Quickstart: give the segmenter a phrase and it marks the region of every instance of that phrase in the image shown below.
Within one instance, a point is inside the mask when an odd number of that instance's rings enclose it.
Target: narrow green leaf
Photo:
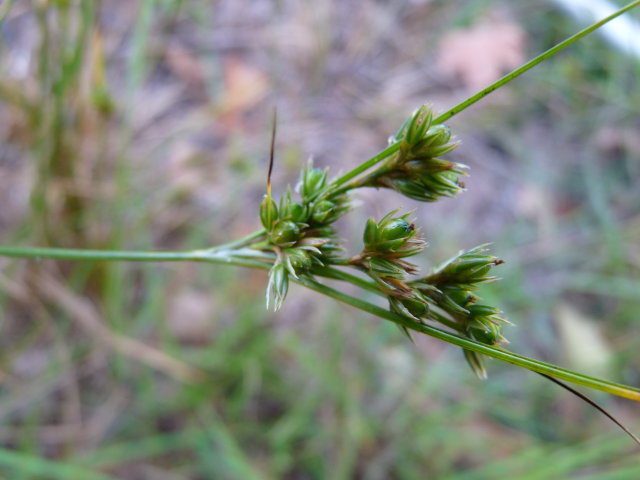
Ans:
[[[37,478],[45,480],[57,479],[62,480],[82,479],[83,480],[118,480],[114,477],[92,471],[91,470],[58,460],[49,460],[41,457],[4,449],[0,449],[0,471],[5,472],[12,472],[21,476],[28,476],[28,478]]]
[[[309,278],[300,278],[299,283],[311,289],[354,307],[412,330],[417,331],[472,351],[527,369],[576,384],[640,402],[640,389],[633,387],[589,376],[551,364],[511,352],[502,348],[483,344],[440,329],[435,327],[414,322],[402,316],[365,301],[343,293]]]

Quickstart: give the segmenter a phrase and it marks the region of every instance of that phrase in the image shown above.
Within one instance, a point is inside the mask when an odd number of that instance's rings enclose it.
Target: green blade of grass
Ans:
[[[579,385],[640,402],[640,389],[592,377],[496,347],[483,344],[445,331],[435,327],[419,324],[392,312],[324,285],[308,277],[300,277],[299,282],[306,287],[359,309],[407,328],[484,355],[527,369]]]
[[[472,471],[446,476],[447,480],[492,480],[498,478],[517,478],[521,480],[541,480],[551,478],[573,478],[577,471],[598,465],[614,458],[618,458],[627,451],[627,441],[622,437],[614,437],[606,435],[576,445],[577,448],[559,448],[555,445],[548,446],[542,445],[531,446],[505,458],[490,461]],[[599,480],[613,478],[608,475],[609,471],[599,470],[595,477],[579,475],[580,480],[587,478]],[[632,475],[624,477],[616,477],[623,479],[638,478]],[[640,466],[635,466],[635,472],[640,471]],[[617,472],[618,468],[612,467]]]
[[[0,471],[6,472],[9,471],[23,475],[28,475],[32,478],[70,480],[117,480],[116,477],[94,472],[85,468],[58,460],[49,460],[36,456],[12,451],[4,449],[0,449]]]
[[[250,480],[267,480],[272,477],[264,471],[259,471],[249,456],[243,450],[231,430],[219,416],[213,408],[204,408],[199,413],[199,418],[208,436],[206,440],[198,443],[198,449],[201,454],[210,458],[212,451],[219,456],[211,466],[212,474],[217,476],[222,472],[229,474],[229,478],[240,478]]]
[[[104,446],[89,453],[84,457],[80,457],[76,461],[82,465],[90,465],[96,468],[114,468],[125,464],[143,460],[147,461],[160,456],[186,449],[196,441],[206,438],[206,433],[200,428],[190,428],[182,431],[140,438],[133,441],[126,441]]]

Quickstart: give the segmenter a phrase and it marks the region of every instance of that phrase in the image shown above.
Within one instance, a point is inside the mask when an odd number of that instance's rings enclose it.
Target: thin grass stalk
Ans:
[[[414,322],[402,316],[385,309],[322,284],[308,277],[300,277],[299,282],[306,287],[371,314],[390,321],[408,329],[425,334],[454,345],[536,372],[607,393],[640,402],[640,389],[633,387],[588,376],[554,365],[511,352],[501,348],[480,343],[465,337],[461,337],[438,328]]]

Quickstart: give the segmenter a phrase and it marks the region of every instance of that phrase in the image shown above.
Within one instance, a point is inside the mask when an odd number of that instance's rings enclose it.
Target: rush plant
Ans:
[[[352,211],[352,198],[356,190],[369,187],[389,189],[412,199],[428,203],[455,196],[466,189],[462,179],[468,173],[465,165],[449,160],[446,156],[459,144],[445,122],[486,96],[613,19],[639,5],[640,1],[634,1],[610,16],[567,39],[446,112],[438,115],[427,105],[417,108],[390,138],[386,148],[341,177],[332,178],[328,170],[309,164],[302,168],[296,189],[289,188],[276,199],[272,192],[270,178],[273,165],[273,146],[275,135],[275,118],[266,194],[256,212],[262,227],[246,237],[221,245],[192,251],[117,251],[0,246],[0,256],[76,260],[138,261],[196,261],[263,269],[269,272],[266,299],[267,308],[278,310],[286,299],[290,283],[294,282],[396,324],[410,339],[412,333],[425,334],[461,347],[468,363],[479,378],[486,378],[487,373],[482,359],[487,356],[531,370],[557,381],[562,380],[639,401],[640,389],[592,377],[514,353],[507,349],[503,327],[509,324],[497,305],[486,304],[477,293],[481,284],[497,281],[494,270],[504,262],[489,252],[489,245],[481,245],[456,253],[448,260],[430,272],[422,272],[408,259],[424,252],[428,248],[419,228],[412,220],[410,213],[393,210],[381,218],[363,221],[363,248],[353,257],[345,256],[335,224],[337,220]],[[346,282],[381,297],[384,303],[376,304],[325,285],[323,278]]]

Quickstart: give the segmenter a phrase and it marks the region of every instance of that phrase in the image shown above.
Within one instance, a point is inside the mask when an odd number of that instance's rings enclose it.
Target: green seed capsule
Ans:
[[[425,157],[412,160],[405,163],[403,169],[410,175],[419,175],[432,174],[444,171],[453,170],[456,166],[456,164],[447,160],[430,157]]]
[[[369,260],[369,270],[376,275],[382,277],[398,279],[402,279],[406,272],[404,268],[393,261],[383,258],[378,258],[374,257]]]
[[[285,267],[282,263],[276,263],[271,269],[269,273],[269,280],[267,288],[267,308],[271,308],[275,311],[279,310],[288,292],[288,273]]]
[[[494,307],[487,305],[479,304],[475,304],[468,307],[471,316],[478,318],[488,318],[496,316],[499,317],[502,312],[498,309]]]
[[[294,222],[286,220],[279,220],[274,226],[270,234],[270,237],[273,243],[283,246],[286,245],[291,245],[299,239],[300,234],[300,230],[297,224]]]
[[[469,314],[468,310],[464,307],[455,301],[447,294],[442,294],[437,300],[438,306],[454,316],[458,315],[465,316]]]
[[[301,180],[300,189],[300,193],[303,198],[308,198],[317,193],[326,186],[327,178],[327,172],[328,171],[309,167],[304,169]]]
[[[402,218],[396,218],[391,220],[380,226],[379,239],[376,249],[381,251],[392,252],[398,249],[410,238],[414,235],[415,229],[413,225]]]
[[[322,200],[314,205],[311,217],[314,223],[322,224],[331,223],[334,219],[335,207],[336,207],[334,203],[328,200]]]
[[[491,262],[475,260],[470,262],[462,262],[454,264],[449,270],[448,275],[458,283],[481,283],[490,280],[489,274],[493,265]]]
[[[444,144],[437,147],[434,147],[430,152],[431,157],[436,157],[445,155],[449,153],[458,147],[458,143],[451,143],[447,144]]]
[[[448,142],[451,138],[451,131],[449,127],[443,124],[438,124],[430,127],[425,136],[433,138],[433,145],[436,146],[442,145]]]
[[[401,299],[402,303],[413,316],[419,318],[426,316],[429,311],[429,307],[425,300],[414,298],[407,299]]]
[[[411,155],[413,158],[424,157],[435,157],[443,155],[450,152],[458,146],[457,142],[448,143],[451,139],[451,131],[446,125],[438,124],[430,127],[422,139],[413,144],[411,150]]]
[[[429,310],[426,300],[424,302],[416,298],[401,298],[391,295],[388,298],[390,307],[392,311],[413,320],[418,321],[426,316]]]
[[[366,223],[363,235],[363,240],[366,247],[372,246],[378,243],[378,236],[379,232],[377,223],[373,218],[369,218]]]
[[[260,217],[262,224],[267,231],[271,230],[278,216],[278,211],[277,206],[274,200],[269,196],[265,195],[260,205]]]
[[[453,286],[446,286],[442,288],[442,292],[451,300],[464,309],[469,310],[473,304],[478,299],[471,292],[464,288]]]
[[[308,270],[312,265],[312,260],[310,255],[307,251],[297,248],[291,248],[284,251],[293,269],[295,270],[296,274],[305,270]]]
[[[398,239],[404,239],[413,234],[415,227],[404,218],[394,218],[382,225],[381,238],[382,241],[386,241]]]
[[[411,146],[420,141],[424,136],[431,124],[432,118],[432,111],[425,105],[424,105],[414,113],[409,123],[405,137],[405,141]]]
[[[285,211],[283,217],[291,220],[297,223],[305,223],[307,220],[307,207],[302,204],[298,202],[290,202],[286,204]]]
[[[471,330],[472,336],[478,341],[482,343],[490,345],[494,345],[499,343],[504,340],[501,333],[501,329],[499,326],[492,324],[488,324],[482,329],[477,329],[475,328]]]
[[[418,201],[431,202],[438,200],[438,195],[431,190],[425,187],[425,185],[419,180],[411,180],[401,178],[393,179],[390,183],[390,187],[408,197]]]

